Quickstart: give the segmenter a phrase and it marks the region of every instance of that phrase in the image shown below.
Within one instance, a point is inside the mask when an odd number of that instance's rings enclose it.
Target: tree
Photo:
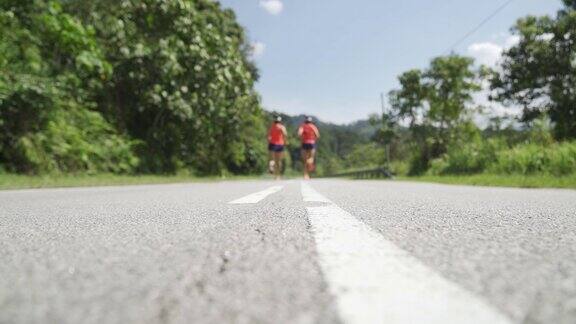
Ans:
[[[136,143],[119,134],[101,115],[93,110],[95,104],[91,99],[91,93],[102,86],[102,80],[110,74],[110,67],[103,57],[92,30],[71,15],[64,13],[58,2],[28,1],[3,1],[0,5],[0,162],[9,171],[28,173],[63,172],[132,172],[139,161],[132,152]]]
[[[187,170],[203,174],[244,173],[263,171],[265,157],[263,113],[254,85],[258,75],[255,65],[249,59],[249,48],[243,29],[237,22],[233,12],[221,8],[218,2],[210,0],[94,0],[6,0],[0,2],[0,153],[0,162],[12,171],[31,172],[134,171],[137,163],[140,172],[169,173]],[[127,168],[114,169],[112,160]]]
[[[94,25],[107,51],[107,57],[114,67],[113,77],[99,100],[100,110],[121,129],[146,144],[139,153],[143,161],[143,170],[151,172],[173,172],[178,169],[191,167],[202,173],[219,173],[228,168],[248,171],[262,169],[264,163],[254,164],[254,151],[263,156],[265,152],[251,139],[243,135],[244,131],[260,130],[264,132],[261,107],[253,86],[256,77],[254,67],[248,59],[246,51],[247,45],[243,29],[236,21],[233,11],[221,9],[219,3],[207,0],[193,0],[171,1],[149,0],[96,1],[96,12],[91,14],[85,12],[87,8],[79,0],[71,2],[87,22]]]
[[[448,145],[458,137],[462,124],[470,120],[471,112],[472,95],[481,89],[479,82],[481,72],[473,69],[473,59],[455,55],[434,58],[426,71],[416,70],[411,70],[399,76],[400,89],[391,91],[389,95],[390,104],[392,108],[392,118],[399,122],[407,121],[413,142],[417,151],[412,162],[412,173],[419,173],[425,171],[428,167],[429,161],[445,153]]]
[[[418,121],[418,116],[423,117],[424,107],[424,103],[427,93],[427,89],[423,81],[423,71],[416,69],[402,73],[398,78],[400,85],[400,90],[392,90],[389,95],[390,104],[394,110],[395,115],[399,119],[408,119],[410,128],[414,128]]]
[[[560,139],[571,139],[576,138],[576,0],[564,0],[565,7],[558,12],[556,17],[552,18],[548,16],[538,17],[529,16],[519,20],[511,31],[520,38],[518,44],[504,52],[504,58],[500,72],[495,73],[491,81],[491,87],[495,92],[493,99],[508,105],[519,105],[523,107],[522,121],[530,123],[543,115],[547,115],[553,124],[555,138]]]

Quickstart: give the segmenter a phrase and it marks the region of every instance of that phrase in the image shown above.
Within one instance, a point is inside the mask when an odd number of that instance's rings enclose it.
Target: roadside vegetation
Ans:
[[[265,119],[254,85],[259,75],[249,56],[250,49],[243,28],[239,26],[232,11],[222,9],[218,2],[207,0],[162,1],[156,0],[66,0],[6,0],[0,2],[0,155],[0,166],[5,172],[34,175],[59,174],[175,174],[181,172],[198,175],[241,174],[261,174],[265,166]]]
[[[111,174],[98,173],[100,174],[58,175],[31,175],[9,174],[0,174],[0,190],[11,189],[57,188],[66,187],[116,186],[129,185],[163,184],[184,183],[214,181],[242,180],[256,178],[253,176],[243,176],[227,175],[202,177],[198,177],[184,174],[178,175],[133,175]]]
[[[297,176],[302,168],[296,130],[303,117],[265,111],[253,86],[260,75],[250,56],[251,49],[244,30],[236,21],[235,14],[213,0],[94,0],[5,0],[0,2],[0,187],[52,186],[67,185],[171,182],[206,177],[261,176],[267,169],[266,130],[273,115],[282,115],[290,135],[285,174]],[[555,17],[523,17],[510,29],[519,41],[504,52],[500,65],[492,69],[475,64],[473,59],[455,54],[434,58],[426,68],[407,71],[398,77],[399,87],[388,94],[387,112],[349,125],[335,125],[318,121],[321,132],[317,169],[317,176],[334,175],[345,171],[387,166],[401,177],[431,181],[493,185],[571,187],[576,175],[576,0],[563,0],[564,6]],[[509,107],[509,114],[495,113],[502,106]]]
[[[203,177],[259,176],[263,174],[267,165],[266,131],[272,116],[263,109],[253,86],[259,76],[244,29],[237,23],[234,12],[222,8],[217,1],[203,0],[159,1],[107,0],[8,0],[0,2],[0,174],[1,187],[44,186],[162,182]],[[335,173],[354,145],[370,143],[370,136],[355,130],[372,127],[365,122],[357,127],[321,123],[323,135],[318,175]],[[293,140],[288,159],[286,174],[297,174],[301,166],[297,142]],[[302,116],[285,116],[293,138]]]
[[[516,175],[504,175],[485,174],[459,175],[436,176],[432,175],[416,176],[401,176],[396,179],[406,181],[430,182],[444,184],[501,187],[536,188],[549,188],[576,189],[576,175],[572,175],[565,177],[557,177],[546,175],[532,175],[528,176]]]
[[[564,0],[565,7],[554,17],[526,17],[519,19],[511,31],[518,39],[518,43],[505,51],[499,66],[493,69],[476,66],[472,59],[454,54],[433,59],[428,68],[408,71],[399,76],[399,88],[388,93],[390,110],[381,116],[374,116],[373,121],[379,128],[373,139],[380,147],[389,149],[390,167],[403,178],[450,183],[459,183],[532,187],[576,187],[576,0]],[[503,105],[522,112],[518,115],[496,113],[491,109],[494,104]],[[481,105],[474,99],[488,92],[491,100],[488,104]],[[368,164],[383,163],[383,159],[375,157]],[[487,124],[482,130],[478,125],[478,119]]]

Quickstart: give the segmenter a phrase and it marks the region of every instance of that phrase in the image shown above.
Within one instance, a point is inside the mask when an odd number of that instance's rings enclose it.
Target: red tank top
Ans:
[[[269,143],[271,144],[278,145],[283,145],[285,144],[284,131],[284,127],[279,123],[274,123],[270,128],[268,136]]]
[[[311,123],[306,123],[300,126],[300,127],[302,131],[301,139],[303,144],[315,144],[315,143],[317,139],[317,134],[316,136],[317,129],[315,125]]]

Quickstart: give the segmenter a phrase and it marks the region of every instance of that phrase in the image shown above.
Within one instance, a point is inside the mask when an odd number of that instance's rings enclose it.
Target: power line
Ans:
[[[499,7],[474,28],[457,41],[449,48],[446,50],[445,55],[449,54],[451,52],[464,41],[474,34],[475,33],[487,23],[491,20],[507,7],[515,0],[509,0]]]

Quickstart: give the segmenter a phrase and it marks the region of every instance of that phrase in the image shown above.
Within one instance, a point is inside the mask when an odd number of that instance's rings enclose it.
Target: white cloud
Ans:
[[[553,39],[555,35],[552,33],[547,33],[540,35],[536,37],[536,39],[544,42],[548,42],[552,40]]]
[[[269,13],[273,15],[277,15],[281,13],[283,10],[283,5],[282,1],[278,0],[260,0],[259,5],[263,8]]]
[[[492,67],[496,65],[500,59],[503,51],[503,47],[497,44],[489,42],[482,43],[475,43],[468,47],[468,52],[471,56],[475,58],[478,63]]]
[[[496,36],[490,41],[475,43],[469,46],[467,50],[468,54],[474,58],[478,64],[486,65],[499,71],[499,63],[501,62],[503,52],[518,44],[521,38],[518,35],[502,34]],[[483,113],[477,114],[474,119],[477,125],[482,128],[488,126],[489,122],[489,117],[495,116],[502,117],[509,117],[513,118],[521,115],[521,107],[506,107],[497,102],[491,102],[488,98],[491,92],[487,83],[482,85],[483,89],[474,96],[474,103],[483,107]]]
[[[512,47],[516,45],[520,42],[520,36],[516,35],[511,35],[506,39],[505,44],[505,48],[507,49]]]
[[[473,96],[474,100],[474,105],[483,107],[482,112],[474,115],[474,121],[480,128],[484,128],[488,126],[490,121],[490,117],[507,117],[513,119],[520,116],[522,113],[522,108],[518,106],[513,106],[507,107],[497,102],[490,101],[488,97],[490,93],[489,89],[485,86],[484,89]]]
[[[494,42],[490,41],[478,43],[471,44],[468,48],[468,54],[474,58],[480,64],[486,65],[490,67],[494,67],[498,64],[502,57],[502,53],[506,50],[518,44],[520,40],[520,37],[516,35],[509,35],[506,39],[500,42]]]
[[[263,56],[266,49],[266,44],[265,44],[261,42],[253,42],[251,46],[251,54],[252,58],[256,59],[261,57]]]

